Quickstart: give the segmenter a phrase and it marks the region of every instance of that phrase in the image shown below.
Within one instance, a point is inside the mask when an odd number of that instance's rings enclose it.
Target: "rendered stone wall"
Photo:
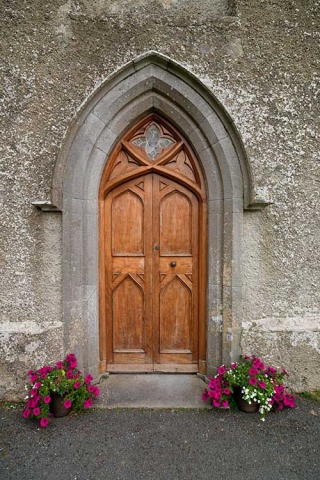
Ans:
[[[320,175],[318,106],[319,74],[317,39],[319,28],[319,2],[315,0],[247,0],[229,1],[125,0],[121,1],[99,0],[41,1],[1,0],[3,56],[1,66],[1,180],[0,239],[1,251],[0,302],[0,397],[9,398],[19,394],[27,369],[60,359],[64,351],[61,273],[62,259],[61,230],[61,213],[42,213],[32,206],[34,200],[50,200],[52,173],[64,136],[76,113],[94,89],[115,70],[145,51],[156,50],[181,63],[205,83],[230,114],[242,136],[257,184],[267,190],[275,204],[260,212],[245,212],[243,239],[243,324],[242,345],[244,352],[260,354],[294,372],[291,383],[295,389],[320,388],[319,314],[320,298],[320,225],[318,212]]]

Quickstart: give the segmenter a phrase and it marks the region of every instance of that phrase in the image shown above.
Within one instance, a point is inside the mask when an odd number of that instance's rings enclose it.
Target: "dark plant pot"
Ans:
[[[244,412],[247,413],[253,413],[257,412],[259,408],[259,404],[253,400],[250,404],[242,398],[241,388],[238,387],[234,389],[234,398],[238,407],[239,410]]]
[[[53,417],[60,418],[66,416],[70,413],[71,409],[72,408],[67,409],[64,405],[65,397],[62,397],[55,393],[51,395],[50,410],[50,412],[55,416]]]

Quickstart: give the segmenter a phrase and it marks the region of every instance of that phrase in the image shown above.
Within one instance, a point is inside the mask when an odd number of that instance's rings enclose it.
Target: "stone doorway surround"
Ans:
[[[207,333],[207,351],[206,374],[212,374],[220,363],[229,363],[237,358],[240,352],[240,338],[242,317],[241,298],[241,251],[243,209],[258,210],[269,204],[255,189],[253,178],[240,136],[226,111],[209,90],[193,74],[172,60],[155,52],[148,52],[127,64],[104,82],[85,103],[68,131],[54,170],[51,204],[44,202],[43,209],[61,210],[63,215],[63,313],[65,350],[74,351],[83,370],[98,374],[99,354],[99,298],[98,253],[99,249],[98,226],[98,195],[101,175],[112,151],[121,136],[137,121],[151,112],[157,112],[166,118],[187,137],[197,155],[207,184],[208,204],[208,251],[207,312],[206,317]]]

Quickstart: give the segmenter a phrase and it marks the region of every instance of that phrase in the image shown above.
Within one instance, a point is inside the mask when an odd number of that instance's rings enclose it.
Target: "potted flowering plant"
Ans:
[[[261,420],[264,422],[266,413],[283,409],[284,408],[295,408],[295,397],[287,392],[283,384],[284,379],[287,373],[284,369],[280,372],[270,366],[265,366],[257,356],[241,356],[238,363],[233,363],[229,366],[220,366],[215,377],[211,378],[208,385],[209,389],[205,389],[202,395],[203,402],[209,399],[214,408],[232,408],[236,406],[245,411],[255,411],[259,410]],[[246,410],[241,403],[243,401],[254,408]]]
[[[26,398],[27,401],[22,413],[25,418],[36,418],[40,420],[40,426],[45,427],[48,425],[50,416],[63,416],[62,414],[54,415],[52,411],[57,398],[63,399],[63,405],[67,413],[72,409],[78,412],[82,411],[91,407],[94,397],[99,396],[99,388],[91,384],[93,378],[89,373],[85,378],[77,368],[77,359],[73,353],[67,355],[64,361],[58,361],[54,367],[50,366],[45,366],[35,371],[31,370],[27,373],[31,385],[25,387],[30,392]]]

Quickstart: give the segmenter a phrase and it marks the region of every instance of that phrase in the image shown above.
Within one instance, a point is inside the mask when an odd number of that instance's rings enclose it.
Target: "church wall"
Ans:
[[[50,200],[53,169],[67,130],[83,103],[102,81],[127,62],[147,51],[153,50],[168,56],[195,74],[212,92],[228,112],[242,137],[257,187],[257,193],[272,199],[273,204],[261,211],[245,211],[244,216],[242,263],[243,275],[243,329],[241,343],[244,353],[262,355],[264,359],[291,372],[291,385],[296,391],[320,387],[320,226],[318,209],[320,175],[318,105],[316,97],[319,89],[317,38],[319,30],[319,4],[314,0],[240,0],[236,1],[118,0],[94,0],[44,1],[0,0],[2,15],[2,44],[4,54],[1,67],[1,184],[0,235],[1,253],[0,302],[0,397],[11,399],[20,397],[26,371],[60,359],[64,352],[62,301],[62,214],[58,212],[41,212],[31,202]]]

